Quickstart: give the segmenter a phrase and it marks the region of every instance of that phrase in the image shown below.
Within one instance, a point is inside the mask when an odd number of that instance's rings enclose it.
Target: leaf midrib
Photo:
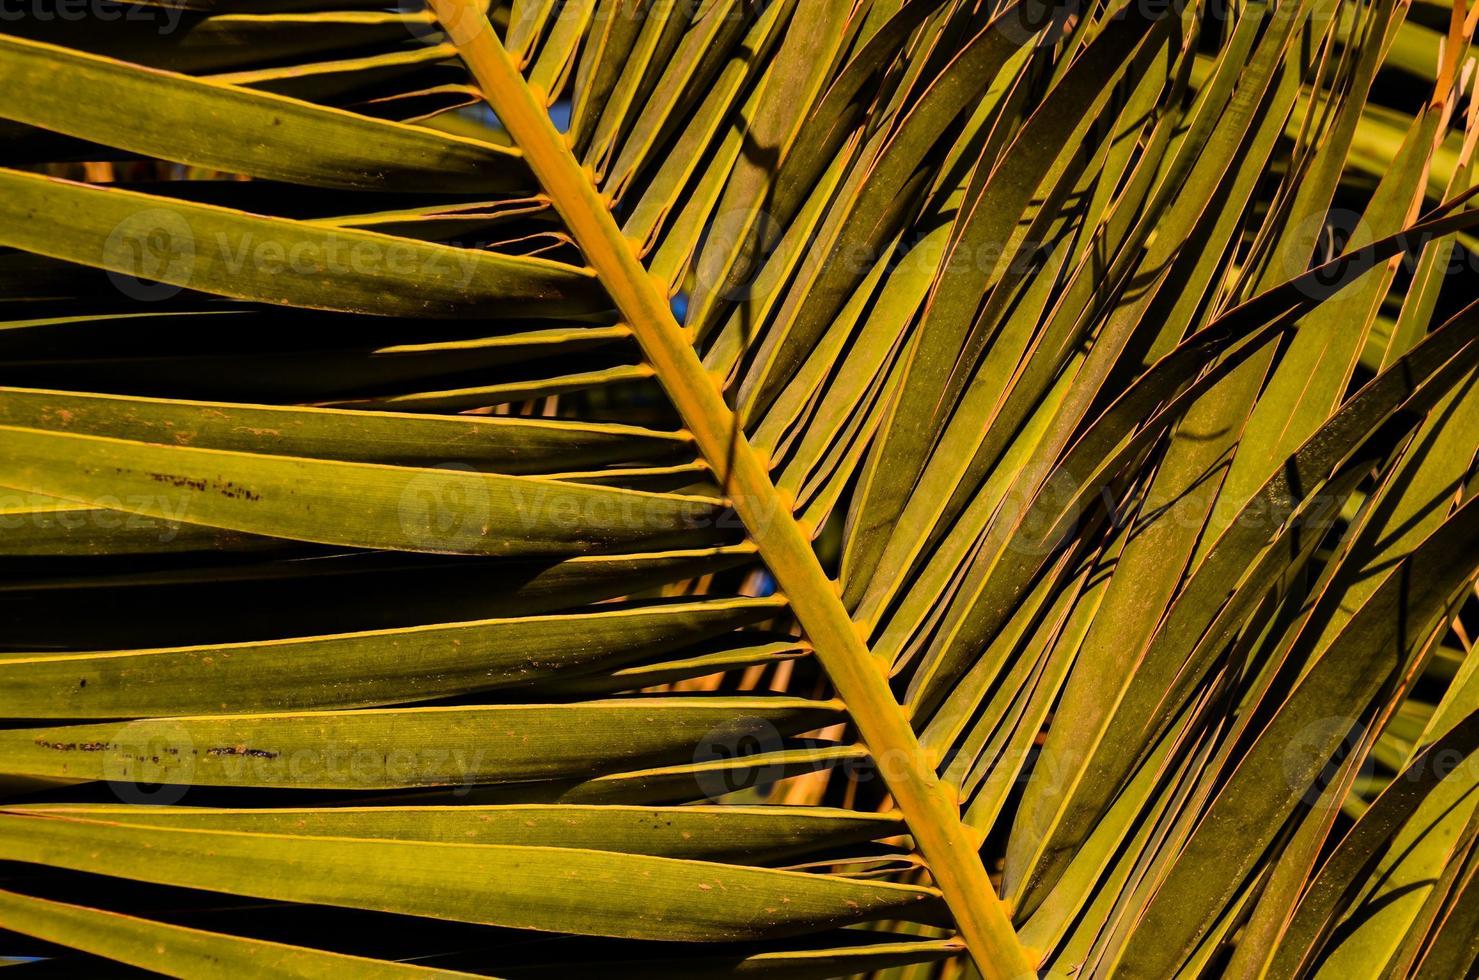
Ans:
[[[702,453],[713,468],[795,614],[881,770],[976,963],[987,980],[1036,975],[1028,955],[1020,943],[980,861],[977,837],[962,823],[956,791],[942,783],[890,689],[885,670],[859,635],[787,501],[772,482],[766,462],[750,445],[713,377],[706,372],[685,330],[674,318],[664,286],[651,276],[638,259],[640,244],[626,240],[588,169],[582,168],[544,109],[545,98],[531,90],[479,6],[464,0],[431,0],[433,8],[491,106],[525,157],[579,247],[618,307]]]

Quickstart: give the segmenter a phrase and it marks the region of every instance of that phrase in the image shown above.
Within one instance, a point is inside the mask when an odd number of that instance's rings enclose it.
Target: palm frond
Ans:
[[[104,2],[75,22],[34,13],[0,23],[0,462],[0,955],[75,974],[120,964],[172,975],[951,977],[1457,977],[1472,968],[1478,691],[1474,645],[1479,334],[1473,302],[1474,14],[1464,2],[1292,0],[1238,5],[999,0],[442,0],[389,12],[349,0]]]

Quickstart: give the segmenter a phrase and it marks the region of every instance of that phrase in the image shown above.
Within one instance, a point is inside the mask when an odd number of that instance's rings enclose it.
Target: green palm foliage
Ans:
[[[1363,978],[1462,977],[1479,954],[1479,655],[1472,643],[1479,562],[1479,314],[1471,185],[1479,118],[1469,46],[1479,13],[1429,0],[1082,0],[438,0],[391,10],[363,0],[101,0],[7,10],[0,37],[0,962],[22,975],[403,976]]]

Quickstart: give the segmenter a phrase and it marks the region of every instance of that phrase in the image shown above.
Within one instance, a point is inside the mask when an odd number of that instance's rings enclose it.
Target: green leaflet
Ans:
[[[1332,934],[1314,975],[1326,979],[1380,969],[1395,975],[1410,975],[1405,946],[1426,933],[1434,902],[1444,901],[1445,874],[1459,870],[1464,863],[1465,835],[1474,824],[1479,800],[1479,774],[1473,755],[1475,737],[1472,713],[1450,733],[1456,737],[1448,741],[1446,762],[1453,770],[1416,802],[1407,820],[1391,837],[1379,858],[1365,868],[1369,876],[1344,896],[1352,899]]]
[[[1039,439],[1048,431],[1046,413],[1056,413],[1066,402],[1061,386],[1082,367],[1068,351],[1082,325],[1077,322],[1090,298],[1086,293],[1104,286],[1100,261],[1092,253],[1072,272],[1067,289],[1036,338],[1040,313],[1029,306],[1030,294],[1003,325],[1003,331],[987,349],[985,359],[966,389],[919,485],[956,483],[943,512],[947,517],[964,505],[968,492],[982,484],[1000,483],[1020,467],[1025,449],[1010,442],[1021,426],[1039,429]],[[1153,128],[1153,137],[1137,167],[1124,197],[1135,198],[1134,188],[1144,191],[1172,127],[1169,115]],[[884,566],[872,578],[858,604],[859,617],[871,620],[903,577]],[[1137,119],[1152,111],[1163,84],[1148,74],[1150,92],[1143,81],[1137,92]],[[1096,235],[1086,226],[1077,250],[1110,251],[1107,222]],[[939,493],[912,492],[909,508],[931,512],[940,509]],[[985,519],[975,514],[981,497],[976,493],[957,525],[981,526]],[[940,552],[950,549],[949,527],[940,521],[931,533],[941,539]],[[1038,274],[1030,291],[1048,299],[1043,287],[1052,285],[1051,274]],[[1119,219],[1131,209],[1123,197],[1110,216]],[[1183,72],[1172,72],[1173,92],[1180,93]],[[878,641],[887,649],[895,649],[898,641],[885,634]],[[993,292],[986,311],[1009,298]],[[1189,53],[1185,49],[1177,56],[1179,64],[1190,64]],[[936,474],[943,469],[951,478],[940,481]],[[963,455],[974,456],[959,470]],[[1027,356],[1019,365],[1019,347]],[[913,515],[904,514],[900,523],[909,522]],[[1194,33],[1183,44],[1194,43]]]
[[[1472,940],[1477,918],[1470,904],[1479,893],[1479,819],[1472,817],[1453,847],[1449,848],[1449,858],[1416,919],[1389,964],[1391,972],[1404,971],[1412,975],[1420,970],[1428,976],[1442,975],[1445,970],[1455,976],[1473,967],[1475,952]]]
[[[5,730],[0,735],[7,772],[36,778],[187,785],[366,790],[501,783],[587,776],[689,757],[703,741],[734,741],[756,732],[801,732],[835,720],[837,704],[788,698],[691,698],[620,699],[566,704],[413,708],[141,719],[137,721]]]
[[[937,894],[929,889],[772,870],[583,849],[437,843],[167,829],[10,812],[0,814],[0,855],[10,859],[262,898],[373,909],[484,924],[630,938],[699,941],[755,939],[897,916],[929,920],[938,914]]]
[[[961,574],[972,559],[979,536],[988,525],[1016,479],[1022,466],[1036,449],[1058,408],[1067,396],[1075,377],[1076,363],[1070,363],[1022,431],[1008,444],[999,465],[981,488],[956,526],[956,533],[945,537],[903,596],[874,643],[874,648],[880,655],[897,665],[916,658],[920,651],[915,632],[938,616],[936,596],[954,596]]]
[[[811,251],[811,237],[820,233],[828,214],[827,205],[834,193],[848,193],[850,168],[858,164],[859,151],[855,144],[849,144],[846,152],[838,154],[820,178],[818,186],[802,208],[748,288],[745,302],[736,307],[705,352],[704,363],[709,370],[728,379],[737,371],[748,347],[755,339],[756,324],[768,319],[787,296],[786,282],[799,271],[809,272],[815,264]],[[724,149],[738,154],[743,150],[742,140],[725,143]],[[695,278],[703,279],[709,274],[702,265],[694,269]]]
[[[1044,900],[1022,921],[1019,933],[1024,941],[1045,949],[1059,944],[1082,913],[1091,922],[1108,914],[1103,904],[1115,902],[1135,863],[1158,824],[1166,799],[1175,785],[1160,782],[1166,775],[1164,767],[1176,740],[1170,732],[1162,737],[1105,817],[1100,820]],[[1094,938],[1093,930],[1084,930],[1064,952],[1081,954],[1086,943]],[[1098,898],[1094,894],[1096,882],[1102,890]]]
[[[1013,491],[1021,505],[1003,510],[988,529],[990,547],[980,552],[961,593],[954,597],[947,621],[950,631],[935,643],[934,657],[957,672],[971,649],[995,631],[1013,602],[1020,597],[1054,542],[1062,541],[1081,509],[1152,434],[1150,425],[1126,439],[1150,408],[1140,400],[1161,398],[1160,374],[1178,378],[1225,350],[1237,349],[1244,358],[1305,308],[1342,287],[1366,269],[1400,251],[1420,248],[1432,235],[1446,233],[1479,217],[1473,213],[1438,217],[1375,243],[1371,248],[1337,258],[1304,275],[1272,289],[1233,309],[1183,342],[1120,396],[1071,446],[1060,462],[1042,458],[1047,444],[1038,446],[1035,459],[1015,475]],[[1156,425],[1165,424],[1198,389],[1194,387],[1183,391],[1152,418]],[[1205,387],[1237,363],[1226,357],[1197,382]],[[1464,340],[1458,319],[1447,333],[1445,343]],[[936,677],[929,696],[916,699],[928,705],[944,683]],[[1022,526],[1031,527],[1031,536],[1021,543],[1012,540]],[[1400,386],[1402,376],[1388,371],[1387,387]],[[1066,442],[1071,430],[1062,426],[1056,436]],[[1436,344],[1424,356],[1435,355]]]
[[[706,498],[647,493],[477,472],[462,468],[410,468],[186,447],[0,426],[0,486],[182,522],[276,537],[366,548],[487,555],[568,554],[607,550],[689,532],[713,521],[718,511]],[[332,525],[319,518],[325,512],[336,515]]]
[[[1460,773],[1445,773],[1442,765],[1436,763],[1439,753],[1459,752],[1470,757],[1479,744],[1479,714],[1471,714],[1418,756],[1383,792],[1321,865],[1298,903],[1269,965],[1270,976],[1278,978],[1292,977],[1301,964],[1306,964],[1318,942],[1328,935],[1344,902],[1348,901],[1362,871],[1370,869],[1373,860],[1440,785],[1442,780]]]
[[[873,814],[823,808],[780,806],[691,806],[669,807],[561,805],[362,807],[245,809],[100,805],[19,806],[10,811],[161,829],[411,841],[450,844],[473,844],[576,848],[709,861],[775,863],[832,847],[897,835],[903,828],[897,814]]]
[[[727,113],[735,110],[737,100],[744,115],[753,117],[763,86],[749,96],[746,105],[741,94],[745,83],[764,67],[764,56],[770,52],[796,0],[784,0],[766,6],[741,45],[711,83],[693,117],[676,133],[671,153],[659,160],[641,161],[655,165],[656,170],[624,224],[624,231],[644,242],[649,252],[658,226],[677,205],[680,192],[704,160],[704,148],[717,141],[726,144],[742,142],[739,132],[719,137],[719,129]],[[718,158],[710,158],[701,182],[714,185],[706,195],[695,188],[690,196],[695,202],[712,196],[714,205],[727,183],[733,158],[738,152],[738,144],[721,166]],[[619,190],[633,168],[638,167],[640,123],[630,143],[615,163],[610,179]]]
[[[537,473],[662,457],[692,444],[685,435],[626,426],[507,417],[448,417],[157,399],[0,387],[0,425],[194,448],[415,466],[455,465],[510,474]]]
[[[797,423],[811,416],[816,424],[804,427],[806,438],[819,442],[836,437],[858,405],[895,344],[899,327],[922,299],[922,295],[897,296],[908,289],[903,284],[920,279],[917,270],[921,262],[908,263],[914,276],[900,268],[898,276],[888,276],[886,288],[878,289],[889,267],[887,262],[878,262],[851,298],[834,325],[754,431],[753,440],[756,446],[773,455],[795,438]],[[878,294],[873,315],[858,334],[850,352],[846,348],[863,310]],[[806,474],[805,468],[798,472],[796,460],[787,460],[782,479],[793,488]],[[849,355],[837,373],[828,377],[843,354]],[[830,381],[825,396],[818,396],[824,381]],[[818,448],[808,455],[814,460],[822,451]]]
[[[528,186],[530,179],[517,151],[392,122],[370,118],[277,95],[148,68],[7,35],[0,35],[0,85],[9,94],[0,111],[5,118],[153,157],[259,177],[325,187],[482,193],[512,190]],[[118,104],[148,104],[148,113],[118,113]],[[56,85],[57,74],[66,74],[67,86]]]
[[[1249,4],[938,0],[434,0],[434,10],[350,10],[311,0],[144,0],[140,19],[0,17],[0,131],[0,559],[0,860],[16,873],[0,896],[0,963],[63,946],[31,972],[106,971],[87,955],[179,976],[473,975],[930,979],[1026,977],[1451,978],[1471,970],[1479,827],[1471,818],[1474,753],[1447,780],[1417,768],[1474,726],[1473,600],[1449,607],[1439,592],[1472,587],[1474,473],[1472,316],[1439,326],[1475,276],[1441,238],[1479,223],[1465,196],[1478,128],[1457,79],[1477,16],[1430,1],[1257,0]],[[1242,426],[1294,324],[1317,325],[1265,401],[1294,411]],[[1239,441],[1239,480],[1274,515],[1211,507]],[[1390,235],[1340,258],[1346,219],[1329,207],[1365,209]],[[1367,722],[1355,750],[1331,758],[1322,714]],[[1378,305],[1387,260],[1422,250],[1423,263]],[[1294,433],[1288,467],[1257,451]],[[506,38],[510,61],[461,14]]]
[[[15,582],[0,582],[0,608],[5,609],[7,649],[95,650],[107,647],[177,645],[319,635],[498,617],[529,616],[579,607],[754,561],[752,545],[684,551],[515,560],[376,553],[299,559],[291,554],[272,562],[241,561],[195,568],[101,572],[90,575],[64,570]],[[154,552],[169,547],[155,535],[145,547]],[[138,517],[112,512],[111,524],[125,523]],[[197,529],[188,524],[170,527],[183,538]],[[77,617],[77,608],[90,610],[87,616]]]
[[[1086,783],[1099,775],[1085,759],[1114,756],[1112,748],[1094,756],[1090,735],[1096,719],[1115,712],[1115,693],[1135,683],[1122,697],[1132,702],[1155,688],[1154,681],[1135,685],[1140,665],[1173,662],[1194,644],[1183,637],[1168,655],[1155,647],[1145,651],[1169,607],[1180,617],[1175,625],[1183,631],[1205,627],[1212,615],[1199,604],[1172,598],[1194,566],[1189,562],[1221,480],[1223,459],[1262,377],[1264,352],[1279,343],[1277,337],[1246,353],[1246,359],[1197,399],[1171,434],[1140,507],[1139,526],[1116,570],[1104,603],[1086,640],[1082,659],[1066,690],[1061,710],[1064,721],[1045,750],[1049,770],[1084,769]],[[1175,343],[1200,306],[1203,294],[1222,275],[1224,250],[1242,216],[1300,79],[1286,61],[1277,71],[1273,104],[1253,129],[1240,172],[1222,177],[1224,194],[1210,202],[1196,233],[1177,257],[1182,274],[1167,295],[1170,308],[1147,318],[1158,325],[1156,344]],[[1214,605],[1238,586],[1242,607],[1260,598],[1270,579],[1298,558],[1298,541],[1323,529],[1334,516],[1327,507],[1321,518],[1304,522],[1287,555],[1274,547],[1262,559],[1273,566],[1250,575],[1247,583],[1207,576],[1200,584],[1215,591]],[[1022,847],[1035,839],[1040,821],[1050,821],[1076,794],[1077,776],[1033,786],[1023,804],[1024,832],[1017,835],[1014,865],[1022,866]],[[1115,759],[1109,769],[1122,779],[1134,759]],[[1230,625],[1220,623],[1215,639],[1225,644]],[[1242,620],[1229,615],[1228,622],[1234,629]],[[1235,576],[1233,561],[1221,569]],[[1165,719],[1167,704],[1155,709]],[[1135,714],[1125,727],[1133,731]],[[1151,733],[1136,733],[1143,742]]]
[[[1279,526],[1316,492],[1336,501],[1345,497],[1332,473],[1368,445],[1358,464],[1371,465],[1387,448],[1379,437],[1383,425],[1404,405],[1415,411],[1440,398],[1447,382],[1473,364],[1478,351],[1467,328],[1467,317],[1460,316],[1432,335],[1399,366],[1377,378],[1330,419],[1263,486],[1208,552],[1208,556],[1182,587],[1156,629],[1132,654],[1135,669],[1112,699],[1101,698],[1078,708],[1069,724],[1058,726],[1045,749],[1072,773],[1038,811],[1037,839],[1023,835],[1012,867],[1024,876],[1029,893],[1039,891],[1063,866],[1156,732],[1156,719],[1183,700],[1211,667],[1211,659],[1236,627],[1239,616],[1249,613],[1258,593],[1232,595],[1245,571],[1257,579],[1260,552],[1276,539]],[[1200,643],[1209,628],[1214,641]],[[1219,621],[1230,598],[1230,614]]]
[[[574,803],[683,803],[712,799],[755,788],[773,780],[830,769],[834,766],[864,764],[869,756],[863,746],[823,744],[815,747],[786,747],[756,754],[734,751],[727,738],[719,740],[701,761],[616,773],[586,780],[495,788],[498,800]]]
[[[939,17],[945,9],[937,0],[908,0],[898,3],[874,3],[869,16],[887,15],[882,24],[864,24],[863,32],[873,29],[861,46],[853,50],[820,97],[796,138],[792,152],[786,155],[773,179],[770,206],[775,220],[784,224],[800,209],[802,199],[847,138],[850,126],[867,108],[859,102],[866,86],[910,44],[911,33],[932,17]]]
[[[547,26],[555,5],[555,0],[514,0],[510,10],[506,35],[509,51],[522,60]]]
[[[1005,475],[1014,484],[1006,491],[1020,493],[987,524],[984,545],[969,568],[964,586],[947,611],[946,631],[933,642],[927,661],[913,681],[910,700],[928,713],[966,667],[973,648],[1003,625],[1014,603],[1025,594],[1032,580],[1089,504],[1127,461],[1135,456],[1196,397],[1284,324],[1274,321],[1239,339],[1229,332],[1210,331],[1189,339],[1138,379],[1079,438],[1049,474],[1025,464]],[[1227,355],[1198,378],[1191,378],[1221,354]],[[1167,392],[1178,389],[1176,396],[1162,402]]]
[[[594,9],[579,59],[568,137],[569,142],[577,158],[589,164],[594,163],[586,155],[600,117],[618,83],[623,65],[635,45],[648,18],[646,7],[621,0],[591,0]],[[676,12],[679,5],[664,5],[656,9],[657,16],[662,19]]]
[[[900,523],[907,499],[954,404],[945,386],[959,358],[969,365],[976,358],[969,348],[961,353],[982,296],[1025,274],[1025,262],[1016,253],[1030,233],[1026,218],[1036,189],[1061,176],[1066,148],[1079,142],[1113,91],[1113,82],[1134,63],[1138,53],[1150,53],[1175,23],[1173,16],[1117,18],[1072,67],[1064,81],[1050,91],[993,168],[985,158],[979,163],[944,254],[921,325],[919,347],[908,360],[902,388],[877,451],[890,461],[859,507],[867,525],[892,529],[889,544],[918,541],[925,533],[917,521]],[[936,517],[951,495],[934,492],[933,484],[921,494],[937,503],[929,518]],[[870,576],[875,570],[872,562],[855,569],[854,575]],[[891,557],[886,549],[874,556],[881,563]],[[895,572],[898,561],[884,566]],[[954,457],[958,466],[970,460]]]
[[[1058,416],[1014,490],[1030,498],[1046,488],[1038,482],[1049,475],[1052,459],[1062,452],[1124,350],[1150,302],[1170,278],[1171,260],[1195,228],[1204,210],[1205,196],[1188,188],[1215,188],[1236,157],[1246,121],[1270,83],[1274,68],[1280,64],[1291,27],[1302,17],[1302,4],[1282,6],[1277,16],[1278,29],[1266,33],[1248,80],[1240,89],[1224,129],[1209,132],[1227,92],[1209,85],[1180,153],[1172,159],[1151,206],[1146,212],[1126,211],[1136,218],[1123,229],[1132,232],[1128,242],[1121,242],[1107,275],[1100,269],[1093,278],[1114,283],[1127,273],[1152,227],[1156,234],[1153,247],[1145,256],[1146,279],[1124,302],[1111,306],[1069,395],[1059,408]],[[1241,20],[1223,64],[1234,75],[1244,54],[1238,47],[1239,38],[1251,44],[1249,26],[1258,24],[1256,15]],[[950,638],[951,656],[957,658],[988,633],[974,628]],[[1054,359],[1040,356],[1030,359],[1027,367],[1050,375]],[[1148,156],[1136,170],[1148,179],[1155,171],[1156,156]],[[1166,117],[1156,131],[1168,133],[1176,117]],[[1056,341],[1065,345],[1077,342],[1071,335]],[[1225,89],[1231,89],[1232,77],[1227,78]]]
[[[206,398],[216,401],[272,402],[305,401],[313,404],[403,391],[487,371],[506,379],[503,384],[539,385],[538,375],[549,369],[528,363],[542,358],[572,354],[598,364],[628,356],[620,343],[628,337],[623,327],[562,327],[517,331],[496,336],[408,344],[327,336],[315,342],[311,329],[298,344],[280,337],[261,337],[261,350],[231,354],[193,343],[185,325],[249,327],[247,317],[184,315],[177,331],[128,328],[125,318],[99,317],[70,325],[40,324],[18,327],[12,337],[17,343],[0,362],[11,383],[42,389],[118,390],[121,373],[126,372],[126,391],[166,398]],[[27,347],[69,334],[72,344],[80,342],[79,332],[94,336],[115,323],[136,339],[137,347],[127,352],[102,350],[36,359],[17,358]],[[561,441],[574,451],[580,448],[574,439]],[[498,440],[487,451],[496,452]]]
[[[333,404],[351,407],[363,407],[384,412],[453,412],[537,398],[568,394],[602,386],[645,381],[653,378],[652,368],[643,364],[602,368],[551,377],[542,377],[483,386],[340,401]]]
[[[1470,471],[1473,428],[1479,424],[1479,377],[1470,376],[1433,407],[1374,503],[1370,521],[1352,547],[1352,558],[1343,564],[1333,587],[1340,600],[1325,612],[1321,637],[1322,644],[1335,636],[1380,582],[1383,569],[1403,556],[1442,523],[1455,496],[1462,494]]]
[[[169,515],[131,514],[108,506],[124,506],[123,498],[103,494],[96,506],[65,501],[39,494],[0,490],[0,555],[15,557],[43,557],[166,554],[171,552],[268,550],[281,547],[283,543],[227,530],[184,524]]]
[[[845,199],[829,213],[816,247],[825,252],[806,265],[804,276],[791,288],[776,317],[759,340],[754,360],[739,389],[738,400],[750,416],[766,410],[796,367],[798,353],[812,348],[868,269],[858,267],[857,256],[875,256],[898,229],[918,191],[919,165],[952,123],[979,97],[1015,51],[1029,43],[1033,35],[1022,29],[1013,4],[972,37],[929,85],[893,133],[879,133],[867,152],[866,164],[844,188]]]
[[[608,956],[555,958],[535,966],[518,965],[503,971],[518,980],[599,974],[624,980],[685,980],[696,975],[710,977],[779,978],[783,980],[821,980],[901,967],[917,967],[958,957],[964,948],[958,939],[904,939],[913,924],[899,923],[892,932],[851,929],[841,930],[803,942],[789,941],[777,949],[774,943],[704,953],[679,959],[658,952],[653,959],[614,959]],[[456,963],[466,958],[454,956],[446,959]]]
[[[591,696],[636,690],[756,666],[770,666],[805,656],[807,652],[798,641],[778,640],[741,645],[715,652],[621,668],[610,672],[555,679],[545,685],[543,689],[553,694]]]
[[[683,37],[669,60],[653,66],[661,68],[661,77],[656,79],[645,104],[630,121],[630,131],[624,135],[613,163],[609,164],[606,182],[613,194],[620,194],[637,170],[652,162],[659,137],[675,127],[685,107],[681,100],[697,98],[715,80],[740,31],[748,26],[735,9],[735,0],[710,0],[704,10],[698,11],[693,25]]]
[[[194,929],[82,906],[52,901],[0,890],[0,912],[9,930],[170,976],[222,980],[243,976],[282,977],[352,975],[370,980],[409,980],[475,976],[471,974],[378,960]]]
[[[598,310],[606,304],[593,280],[585,271],[545,260],[437,245],[349,228],[326,228],[307,223],[0,169],[0,244],[109,271],[119,292],[138,298],[156,298],[186,288],[258,302],[380,315],[433,317],[559,315]]]
[[[721,23],[728,18],[716,16],[712,7],[706,12],[686,4],[648,6],[637,39],[620,64],[618,77],[607,101],[601,107],[585,157],[594,168],[599,180],[603,180],[619,142],[636,119],[637,109],[654,122],[661,119],[661,112],[652,106],[643,107],[642,103],[658,82],[664,68],[674,65],[678,47],[688,33],[692,15],[706,16]]]
[[[290,8],[315,5],[296,0],[280,12],[238,13],[226,9],[203,16],[192,11],[208,5],[189,0],[180,7],[168,2],[147,3],[154,9],[145,16],[95,17],[25,17],[8,20],[6,33],[180,72],[217,72],[257,65],[402,42],[412,33],[432,31],[434,22],[427,11],[338,10],[295,12]]]
[[[1364,339],[1395,273],[1393,268],[1373,268],[1344,291],[1305,316],[1280,358],[1244,427],[1238,449],[1229,468],[1220,506],[1227,510],[1239,506],[1268,475],[1272,462],[1284,457],[1333,412],[1347,389]],[[1349,244],[1354,249],[1403,227],[1412,208],[1416,174],[1424,168],[1440,115],[1435,109],[1413,126],[1407,143],[1363,216],[1358,237]]]
[[[785,603],[775,600],[717,600],[575,614],[482,621],[266,642],[57,655],[10,655],[0,660],[0,715],[27,718],[96,718],[256,712],[372,706],[449,697],[613,668],[643,657],[654,656],[783,612]]]
[[[569,0],[563,6],[548,37],[540,47],[530,73],[531,83],[552,100],[558,96],[564,88],[573,65],[574,53],[581,40],[595,6],[595,0]]]
[[[1210,807],[1143,917],[1119,967],[1125,977],[1164,977],[1208,926],[1207,915],[1219,906],[1331,759],[1370,700],[1416,650],[1424,645],[1453,596],[1473,573],[1473,556],[1479,544],[1479,507],[1466,505],[1412,553],[1375,592],[1281,706]],[[1419,578],[1411,573],[1419,567],[1431,570]],[[1289,746],[1298,744],[1302,750],[1292,759]]]
[[[209,81],[228,85],[243,86],[318,103],[341,103],[359,93],[379,90],[382,85],[391,85],[391,95],[381,95],[381,99],[409,97],[415,94],[411,90],[440,62],[444,61],[455,50],[450,44],[428,45],[418,49],[392,50],[388,53],[208,75]]]
[[[816,0],[799,6],[762,83],[753,112],[747,114],[754,120],[749,140],[768,149],[764,156],[752,153],[741,157],[728,177],[716,211],[726,225],[721,234],[709,239],[695,265],[704,272],[699,276],[693,298],[695,320],[703,329],[709,316],[724,301],[736,296],[759,261],[758,249],[764,237],[775,233],[762,225],[772,217],[765,212],[774,193],[777,174],[821,88],[844,37],[848,4],[839,0]]]
[[[997,820],[1026,764],[1041,728],[1056,700],[1065,676],[1079,651],[1088,622],[1098,607],[1094,590],[1080,590],[1081,581],[1070,583],[1031,639],[1018,666],[1005,678],[1007,683],[1017,682],[1009,705],[1004,693],[996,695],[961,747],[960,763],[971,765],[961,784],[971,796],[966,820],[976,828],[988,826]],[[987,725],[988,719],[997,724],[994,729]]]

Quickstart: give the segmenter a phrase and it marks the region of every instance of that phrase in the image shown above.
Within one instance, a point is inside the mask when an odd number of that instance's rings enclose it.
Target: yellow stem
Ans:
[[[590,173],[581,167],[545,110],[543,95],[531,91],[475,0],[431,0],[432,6],[497,116],[507,129],[634,334],[705,458],[709,461],[854,720],[951,910],[975,963],[987,980],[1021,980],[1037,976],[986,873],[975,845],[976,836],[963,824],[955,792],[939,779],[888,684],[884,667],[863,642],[806,536],[771,480],[766,463],[747,441],[716,380],[705,371],[685,329],[674,319],[666,288],[643,267],[634,243],[625,239]]]

